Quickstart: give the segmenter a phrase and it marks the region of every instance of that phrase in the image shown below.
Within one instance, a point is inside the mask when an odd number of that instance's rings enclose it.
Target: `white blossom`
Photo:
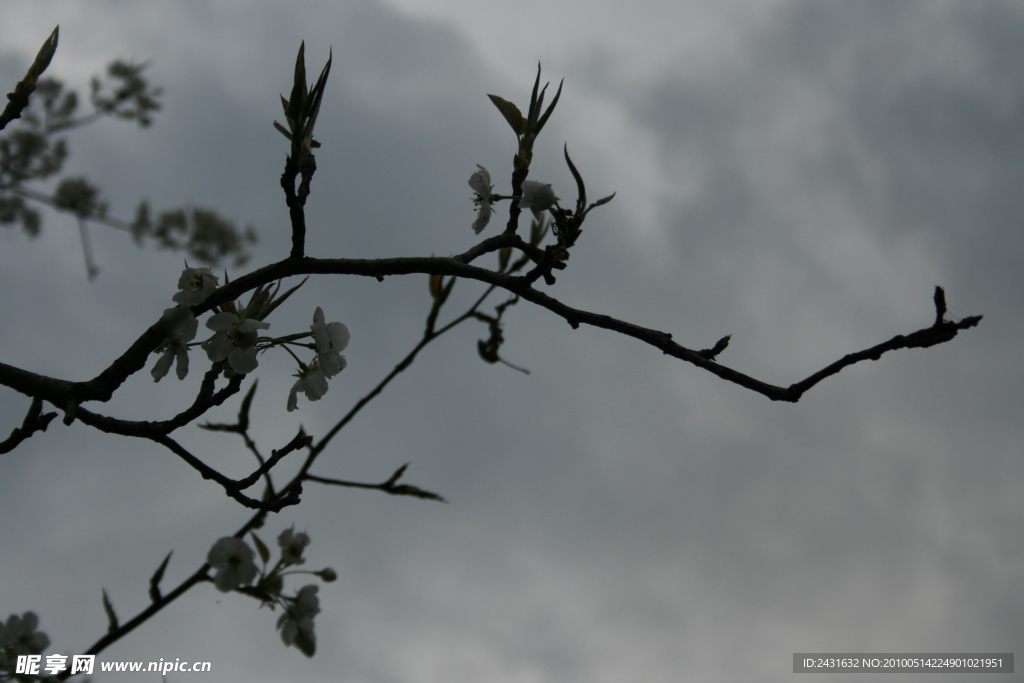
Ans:
[[[180,381],[187,375],[189,363],[188,352],[188,343],[195,337],[198,327],[198,322],[188,307],[183,306],[164,310],[163,318],[168,324],[168,337],[155,352],[163,352],[151,372],[155,382],[159,382],[167,373],[175,359],[177,359],[176,373]]]
[[[218,279],[208,267],[194,268],[186,267],[179,279],[178,285],[179,291],[171,298],[174,302],[190,308],[201,303],[218,287]]]
[[[236,313],[222,312],[212,316],[206,323],[208,328],[215,331],[215,335],[200,345],[206,351],[210,360],[216,362],[226,360],[232,370],[238,374],[246,374],[255,370],[258,365],[256,358],[257,351],[256,344],[258,337],[257,330],[269,328],[270,324],[252,319],[241,319]]]
[[[491,205],[491,196],[493,188],[491,184],[489,172],[481,165],[477,164],[478,171],[474,172],[469,180],[469,184],[476,194],[474,201],[479,207],[476,219],[472,226],[475,233],[479,234],[487,225],[494,210]]]
[[[298,393],[303,392],[310,401],[319,400],[328,390],[327,379],[336,375],[346,368],[347,362],[340,352],[346,348],[350,339],[350,334],[346,326],[339,322],[325,323],[325,317],[322,308],[316,307],[313,323],[310,327],[317,355],[309,366],[300,363],[300,371],[295,375],[298,379],[290,390],[287,406],[288,411],[296,410]]]
[[[298,379],[290,391],[287,406],[289,413],[297,408],[297,396],[299,391],[304,392],[308,400],[313,401],[319,400],[328,390],[327,378],[315,358],[311,365],[303,367],[297,375]]]
[[[13,668],[14,663],[19,655],[40,654],[49,646],[50,642],[46,634],[36,631],[39,621],[37,615],[33,612],[25,612],[21,617],[11,613],[6,622],[0,622],[0,671],[9,667]]]
[[[243,541],[234,537],[223,537],[217,541],[208,553],[207,562],[214,568],[218,570],[214,578],[215,586],[222,592],[228,592],[242,585],[248,585],[258,576],[258,570],[254,562],[254,551]]]
[[[293,613],[300,618],[311,618],[320,612],[319,605],[319,601],[317,596],[318,588],[315,584],[310,584],[305,586],[297,593],[293,609]]]
[[[301,589],[293,600],[292,604],[280,618],[277,625],[281,630],[282,641],[288,646],[294,645],[308,657],[312,657],[315,653],[316,642],[313,619],[320,611],[316,585],[307,585]]]
[[[278,544],[282,548],[281,557],[284,562],[288,564],[295,565],[303,564],[305,561],[302,555],[305,546],[309,545],[310,540],[307,534],[303,532],[295,533],[293,527],[283,531],[278,538]]]
[[[522,185],[522,195],[520,201],[520,207],[524,209],[530,209],[538,220],[541,213],[551,207],[558,199],[555,195],[550,184],[540,182],[531,180],[525,180]]]
[[[339,353],[346,348],[350,339],[350,334],[346,326],[339,322],[324,323],[324,314],[321,308],[317,307],[314,314],[314,319],[311,329],[318,354],[317,358],[319,366],[324,376],[328,378],[335,376],[346,367],[345,358]]]

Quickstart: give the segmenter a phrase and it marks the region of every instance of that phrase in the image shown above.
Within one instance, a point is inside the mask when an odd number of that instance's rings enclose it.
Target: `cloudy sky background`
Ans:
[[[104,660],[211,660],[214,675],[170,674],[167,681],[539,682],[790,681],[793,652],[1024,652],[1024,503],[1021,273],[1024,160],[1024,9],[1014,2],[474,2],[308,2],[304,3],[5,2],[0,10],[0,84],[11,90],[55,23],[62,37],[49,73],[82,92],[111,59],[153,60],[147,75],[166,92],[151,129],[108,120],[71,133],[66,176],[85,172],[104,189],[112,214],[128,218],[142,197],[154,207],[207,206],[260,230],[252,267],[284,258],[291,242],[279,178],[288,143],[273,129],[301,39],[313,74],[333,47],[334,62],[317,129],[322,146],[307,212],[309,255],[364,258],[459,253],[475,243],[468,177],[478,163],[489,167],[498,191],[508,192],[515,139],[485,93],[527,104],[538,58],[553,88],[565,77],[562,100],[539,141],[531,176],[575,197],[560,151],[566,141],[592,197],[618,192],[613,203],[592,213],[567,269],[547,292],[570,305],[663,330],[693,349],[734,334],[721,362],[772,384],[788,385],[849,353],[932,323],[932,286],[944,285],[953,316],[986,315],[980,327],[934,349],[898,352],[842,372],[793,404],[777,404],[617,334],[567,323],[523,302],[507,312],[503,357],[532,371],[529,377],[476,357],[484,325],[464,325],[437,341],[339,436],[314,469],[323,476],[378,482],[409,461],[408,482],[445,494],[451,505],[308,485],[303,504],[271,519],[261,535],[269,542],[291,524],[311,535],[307,568],[334,567],[340,580],[321,587],[317,656],[310,660],[279,642],[273,614],[246,598],[201,585],[99,657]],[[124,622],[146,606],[148,577],[172,548],[165,589],[194,572],[217,537],[233,533],[249,514],[161,447],[57,423],[0,461],[0,613],[36,611],[56,653],[80,654],[104,634],[103,587]],[[48,211],[40,239],[2,230],[0,361],[70,381],[94,377],[170,305],[183,261],[100,225],[91,229],[101,277],[88,284],[75,221]],[[347,368],[321,402],[284,410],[295,364],[282,352],[261,357],[254,433],[266,453],[290,440],[299,426],[320,437],[418,341],[429,305],[425,275],[376,281],[332,276],[313,280],[270,319],[274,334],[304,331],[317,304],[352,331]],[[131,419],[166,419],[191,401],[206,361],[196,350],[186,382],[134,377],[101,412]],[[209,463],[239,477],[254,466],[239,440],[188,427],[177,435]],[[2,388],[2,435],[21,423],[28,400]],[[483,288],[459,282],[441,320],[462,311]],[[210,418],[230,422],[237,399]]]

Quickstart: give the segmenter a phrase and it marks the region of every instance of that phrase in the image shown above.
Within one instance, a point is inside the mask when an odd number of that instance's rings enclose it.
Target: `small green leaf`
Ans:
[[[523,134],[525,122],[521,112],[516,105],[496,95],[488,94],[489,98],[500,111],[518,137]]]
[[[568,154],[567,143],[564,146],[564,156],[571,173],[576,181],[578,191],[577,208],[577,212],[581,212],[586,204],[586,195],[585,186],[581,176]]]
[[[264,285],[260,285],[251,293],[249,301],[246,305],[242,312],[243,317],[253,317],[248,314],[252,314],[256,309],[253,305],[256,301],[264,292]]]
[[[439,298],[440,303],[442,304],[446,301],[450,294],[457,278],[453,276],[446,286],[445,285],[441,291]]]
[[[333,59],[333,51],[331,50],[329,54],[329,58],[324,67],[318,79],[310,93],[304,113],[311,123],[309,125],[310,131],[315,123],[332,63]]]
[[[300,114],[306,101],[306,87],[304,57],[304,41],[301,42],[297,57],[295,69],[293,87],[285,114],[291,121],[300,122]]]
[[[531,109],[529,115],[529,123],[531,128],[531,132],[536,136],[537,132],[539,132],[536,124],[538,120],[540,111],[543,105],[546,89],[550,83],[546,83],[544,87],[541,90],[535,102],[531,104]]]
[[[240,406],[239,413],[239,420],[238,424],[239,430],[243,432],[248,429],[249,423],[249,414],[251,406],[258,383],[256,379],[244,398]]]
[[[531,220],[530,238],[530,242],[529,242],[531,246],[537,246],[541,239],[541,234],[540,232],[541,228],[540,223],[536,220]]]
[[[541,64],[538,60],[538,70],[531,96],[530,106],[528,114],[530,121],[532,122],[536,120],[537,111],[538,107],[537,103],[538,97],[539,82],[541,74]]]
[[[559,85],[559,87],[553,100],[545,112],[540,118],[535,126],[534,133],[539,134],[545,124],[556,106],[561,94],[564,77]]]
[[[285,301],[308,280],[308,275],[297,285],[289,290],[278,299],[269,301],[256,319],[263,321],[267,317],[279,306]]]
[[[270,552],[268,548],[254,532],[249,532],[257,548],[260,557],[264,565],[266,565],[270,558]]]
[[[59,32],[59,24],[51,33],[38,52],[37,55],[26,76],[26,80],[30,80],[33,85],[37,82],[38,77],[45,71],[55,53],[58,44]]]

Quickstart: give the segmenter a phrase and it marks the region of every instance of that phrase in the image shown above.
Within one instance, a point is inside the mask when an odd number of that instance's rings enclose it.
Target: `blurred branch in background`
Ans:
[[[106,78],[92,77],[90,99],[92,112],[78,117],[79,95],[55,78],[38,78],[49,64],[57,45],[57,28],[53,31],[25,77],[8,96],[9,102],[0,120],[0,130],[15,119],[20,123],[0,138],[0,226],[20,225],[24,233],[33,239],[41,234],[42,218],[32,204],[41,204],[74,217],[79,228],[87,276],[92,280],[100,271],[92,253],[87,224],[93,223],[130,233],[140,246],[149,240],[161,248],[185,253],[187,258],[212,267],[230,260],[238,267],[250,259],[249,249],[258,241],[254,227],[237,228],[234,222],[205,207],[187,207],[163,211],[152,221],[148,201],[141,201],[131,222],[111,216],[100,189],[83,176],[57,178],[68,156],[68,141],[56,134],[88,125],[104,117],[137,122],[140,127],[151,126],[163,89],[151,87],[142,73],[148,64],[132,64],[117,59],[108,66]],[[36,188],[50,180],[51,191]]]

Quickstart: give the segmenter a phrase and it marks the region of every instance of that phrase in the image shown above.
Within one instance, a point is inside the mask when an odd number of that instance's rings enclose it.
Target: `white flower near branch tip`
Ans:
[[[491,205],[491,196],[493,188],[488,170],[481,165],[477,164],[478,171],[474,172],[469,180],[469,185],[477,195],[473,201],[479,208],[476,219],[472,226],[475,233],[479,234],[487,225],[494,210]]]
[[[178,285],[179,291],[171,298],[175,303],[190,307],[200,304],[218,287],[218,278],[214,275],[209,267],[194,268],[186,267],[179,279]]]
[[[216,362],[226,360],[233,371],[238,374],[247,374],[258,368],[256,343],[258,338],[257,330],[269,328],[270,324],[252,319],[242,319],[236,313],[222,312],[212,316],[206,323],[208,328],[215,331],[215,335],[200,345],[206,351],[210,360]]]
[[[278,538],[278,543],[282,550],[281,555],[281,560],[290,565],[297,565],[302,564],[306,561],[302,556],[303,550],[310,542],[308,535],[303,532],[295,533],[293,527],[283,531]]]
[[[207,562],[214,568],[218,570],[214,578],[215,586],[222,592],[228,592],[240,586],[250,584],[258,574],[258,570],[254,562],[254,551],[243,541],[234,537],[223,537],[217,541],[208,553]]]
[[[345,368],[347,364],[340,352],[346,348],[350,339],[350,334],[346,326],[339,322],[325,323],[324,313],[318,306],[315,311],[313,324],[310,326],[318,354],[317,358],[319,366],[324,376],[329,378],[335,376]]]
[[[187,374],[189,365],[188,350],[188,343],[195,337],[198,327],[198,321],[187,306],[183,306],[164,310],[163,318],[168,324],[168,338],[154,351],[163,353],[152,369],[151,374],[155,382],[159,382],[167,373],[176,358],[177,366],[176,371],[178,379],[182,380]]]
[[[544,183],[530,180],[525,180],[522,185],[522,195],[520,201],[520,207],[524,209],[530,209],[533,213],[535,217],[539,219],[541,213],[551,207],[559,198],[555,196],[551,184]]]

